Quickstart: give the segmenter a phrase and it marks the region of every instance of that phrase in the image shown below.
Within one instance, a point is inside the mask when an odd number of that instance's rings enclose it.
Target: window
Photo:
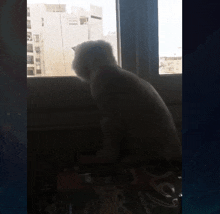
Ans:
[[[27,7],[27,16],[30,17],[30,9],[31,8]]]
[[[66,12],[66,5],[64,4],[45,4],[46,10],[46,12]]]
[[[33,56],[27,55],[27,64],[34,64],[34,57]]]
[[[34,67],[27,67],[27,75],[32,75],[30,76],[34,75]]]
[[[27,44],[27,52],[33,52],[33,45],[31,44]]]
[[[88,18],[84,17],[80,17],[80,25],[83,25],[87,24],[88,20]]]
[[[42,7],[36,4],[31,0],[26,1],[31,11],[31,23],[34,46],[34,51],[36,55],[34,63],[38,64],[39,57],[41,62],[41,76],[54,76],[58,77],[63,76],[76,76],[75,72],[72,70],[71,65],[74,58],[74,52],[72,48],[81,43],[91,40],[97,40],[102,39],[112,44],[113,52],[116,59],[118,61],[117,30],[116,29],[117,25],[116,20],[116,5],[115,0],[101,0],[98,2],[94,2],[94,0],[87,0],[84,5],[79,1],[73,1],[68,4],[64,4],[64,0],[60,0],[60,4],[55,1],[50,4],[47,4],[48,1],[44,1]],[[35,75],[39,69],[35,66]]]
[[[35,42],[39,42],[39,35],[37,34],[35,34],[34,37]]]
[[[69,25],[78,25],[77,19],[69,19]]]
[[[127,2],[127,6],[122,2],[117,6],[122,9],[120,12],[121,38],[117,37],[116,28],[116,0],[111,0],[107,1],[101,0],[95,4],[93,0],[87,0],[85,5],[72,2],[70,5],[66,4],[61,0],[60,4],[54,2],[54,4],[45,4],[46,10],[41,10],[40,6],[32,19],[42,23],[45,27],[43,17],[44,12],[50,22],[51,31],[47,31],[47,29],[39,29],[39,33],[44,40],[41,50],[44,63],[44,67],[42,72],[46,77],[48,69],[48,75],[56,76],[71,75],[76,75],[71,69],[71,64],[74,54],[71,48],[84,41],[92,40],[103,39],[111,43],[113,47],[115,56],[119,63],[121,62],[118,52],[122,52],[122,62],[125,69],[136,70],[139,75],[147,76],[148,74],[144,75],[143,72],[148,72],[160,74],[170,73],[168,63],[163,61],[165,57],[173,57],[173,74],[180,74],[182,64],[181,47],[181,0],[168,0],[168,2],[161,0],[152,0],[152,5],[156,4],[156,7],[152,9],[150,0],[141,0],[135,3]],[[143,45],[142,41],[145,34],[149,41],[145,45],[150,43],[155,45],[149,45],[148,50],[159,51],[159,59],[151,56],[140,49]],[[137,51],[135,45],[131,42],[137,40],[137,35],[136,38],[132,36],[133,32],[137,32],[138,27],[136,23],[139,23],[138,36],[139,56],[144,57],[136,63],[135,59]],[[125,14],[130,10],[129,17],[135,17],[136,22],[130,25]],[[53,11],[62,11],[62,16],[55,17]],[[124,50],[125,42],[128,43],[130,47]],[[149,35],[143,33],[143,29],[148,29]],[[156,45],[154,38],[156,34],[156,39],[160,38]],[[129,59],[129,50],[134,50]],[[38,43],[40,39],[38,38],[33,39]],[[35,4],[28,8],[32,10]],[[116,43],[121,39],[121,45]],[[48,52],[50,50],[52,54],[43,54]],[[152,32],[149,26],[154,27]],[[51,63],[56,58],[56,63]],[[66,43],[69,47],[64,48]],[[149,20],[150,24],[144,20]],[[61,49],[63,54],[59,54]],[[130,26],[127,28],[122,25]],[[156,14],[155,18],[152,13]],[[153,24],[157,22],[157,26]],[[79,26],[75,26],[78,22]],[[34,24],[29,22],[29,25]],[[140,66],[137,69],[136,65]],[[142,25],[148,26],[146,28]],[[135,13],[131,12],[135,10]],[[61,69],[63,72],[61,75]]]
[[[36,72],[36,74],[41,74],[41,69],[37,69]]]
[[[40,53],[40,47],[35,47],[35,49],[36,53]]]
[[[32,33],[31,32],[27,32],[27,41],[32,41]]]
[[[103,18],[100,17],[91,15],[91,18],[96,19],[102,20],[101,19]]]
[[[36,58],[36,62],[40,62],[40,58]]]
[[[31,21],[29,20],[27,20],[27,29],[31,29]]]
[[[162,0],[158,0],[159,28],[159,60],[160,66],[164,58],[169,58],[169,63],[165,64],[164,66],[159,68],[159,74],[178,74],[182,73],[182,0],[168,0],[166,1]],[[177,62],[178,62],[180,66],[177,70],[175,67]],[[172,68],[169,67],[171,66]]]

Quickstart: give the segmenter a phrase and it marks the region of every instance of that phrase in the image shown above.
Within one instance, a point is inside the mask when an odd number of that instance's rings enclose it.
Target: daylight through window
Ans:
[[[169,0],[165,1],[163,0],[158,0],[159,28],[159,74],[182,74],[182,0]]]
[[[71,65],[74,58],[74,52],[72,48],[83,42],[91,40],[105,40],[112,45],[115,58],[118,59],[117,52],[116,13],[116,5],[115,0],[101,0],[97,2],[96,0],[76,1],[73,2],[65,0],[56,1],[46,0],[43,4],[41,0],[28,0],[27,3],[27,50],[28,54],[27,65],[28,71],[27,73],[28,77],[41,76],[76,76],[75,72],[72,70]]]

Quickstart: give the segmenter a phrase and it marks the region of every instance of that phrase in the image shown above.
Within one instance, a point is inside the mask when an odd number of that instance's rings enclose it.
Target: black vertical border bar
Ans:
[[[27,78],[26,69],[26,56],[27,52],[26,48],[26,36],[27,28],[26,24],[27,12],[27,4],[25,0],[2,0],[0,10],[0,20],[1,24],[0,37],[0,87],[0,140],[0,213],[3,214],[13,213],[22,214],[27,213],[27,127],[27,86],[26,82]]]
[[[182,129],[183,139],[182,143],[183,147],[183,188],[182,213],[193,214],[199,213],[214,214],[220,213],[220,130],[220,48],[219,1],[195,0],[196,1],[183,0],[183,72],[182,76],[183,84],[182,100],[183,102]]]

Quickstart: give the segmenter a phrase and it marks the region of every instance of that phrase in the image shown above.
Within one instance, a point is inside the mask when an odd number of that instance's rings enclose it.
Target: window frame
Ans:
[[[159,74],[159,47],[158,26],[158,0],[116,0],[119,10],[119,22],[120,26],[118,28],[120,32],[121,41],[121,46],[122,68],[126,69],[136,74],[142,78],[147,80],[152,83],[159,82],[166,82],[172,85],[177,81],[181,89],[182,85],[182,74]]]

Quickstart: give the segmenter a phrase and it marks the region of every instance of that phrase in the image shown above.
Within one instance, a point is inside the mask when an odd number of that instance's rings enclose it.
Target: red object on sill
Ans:
[[[81,189],[85,187],[82,184],[83,182],[77,173],[69,171],[70,172],[63,172],[58,174],[57,179],[57,190],[60,191],[67,191],[77,189]]]

